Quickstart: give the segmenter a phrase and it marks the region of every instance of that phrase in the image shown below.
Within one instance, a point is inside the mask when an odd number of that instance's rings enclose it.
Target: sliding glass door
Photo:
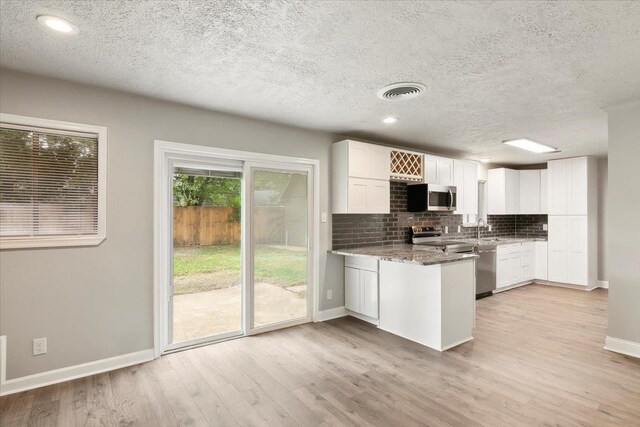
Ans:
[[[314,220],[314,169],[316,162],[225,150],[210,149],[200,147],[191,152],[191,147],[167,142],[164,151],[156,152],[156,224],[162,224],[156,231],[156,355],[184,348],[307,322],[313,318],[315,254],[312,243]]]
[[[251,181],[250,202],[251,208],[250,221],[251,235],[249,252],[251,269],[249,273],[251,280],[250,322],[252,331],[291,324],[310,319],[309,297],[308,293],[311,274],[311,258],[310,243],[312,216],[312,205],[310,196],[312,192],[310,168],[286,166],[281,168],[250,166]]]

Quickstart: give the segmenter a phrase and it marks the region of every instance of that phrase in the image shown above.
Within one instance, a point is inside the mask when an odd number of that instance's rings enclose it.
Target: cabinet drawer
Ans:
[[[509,244],[499,245],[497,249],[497,253],[500,254],[512,254],[520,252],[521,248],[521,244],[519,243],[512,243],[514,244]]]
[[[370,257],[358,256],[345,256],[345,267],[349,267],[378,272],[378,259]]]

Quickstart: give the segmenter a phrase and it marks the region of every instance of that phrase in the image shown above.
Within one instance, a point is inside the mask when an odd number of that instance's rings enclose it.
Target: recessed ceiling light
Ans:
[[[396,123],[399,119],[396,117],[392,116],[388,116],[383,119],[382,122],[386,124],[391,124]]]
[[[62,33],[69,34],[77,34],[79,31],[78,27],[72,23],[64,19],[55,16],[47,15],[40,15],[35,19],[42,25],[48,28]]]
[[[489,163],[491,160],[491,158],[483,158],[479,160],[483,163]]]
[[[557,148],[551,147],[531,140],[526,138],[512,140],[504,141],[503,140],[503,144],[510,145],[522,149],[536,153],[542,154],[555,153],[560,151]]]

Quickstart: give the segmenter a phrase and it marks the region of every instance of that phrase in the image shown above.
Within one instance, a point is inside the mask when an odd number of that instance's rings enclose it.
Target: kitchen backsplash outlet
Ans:
[[[460,232],[456,231],[462,224],[462,216],[444,212],[407,212],[406,183],[396,182],[391,182],[390,191],[390,214],[333,214],[332,245],[334,249],[406,243],[410,243],[410,236],[409,227],[413,225],[449,228],[448,238],[463,237],[476,237],[476,227],[460,227]],[[542,224],[546,223],[547,215],[489,215],[487,223],[491,225],[492,231],[485,228],[481,229],[482,237],[502,237],[517,236],[546,237],[546,232],[542,230]]]

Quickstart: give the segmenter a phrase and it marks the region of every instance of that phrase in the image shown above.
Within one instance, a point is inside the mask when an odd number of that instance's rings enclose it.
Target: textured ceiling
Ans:
[[[124,90],[169,100],[300,126],[477,158],[490,157],[494,162],[535,163],[549,159],[500,145],[503,139],[527,136],[560,148],[564,155],[607,154],[607,124],[601,107],[640,97],[640,2],[496,2],[218,1],[2,1],[0,7],[0,63],[3,67]],[[381,86],[398,81],[420,81],[427,86],[426,96],[398,103],[379,100],[374,94]],[[55,14],[76,23],[81,33],[70,37],[54,34],[35,23],[37,14]],[[383,125],[379,120],[390,113],[401,118],[395,126]]]

